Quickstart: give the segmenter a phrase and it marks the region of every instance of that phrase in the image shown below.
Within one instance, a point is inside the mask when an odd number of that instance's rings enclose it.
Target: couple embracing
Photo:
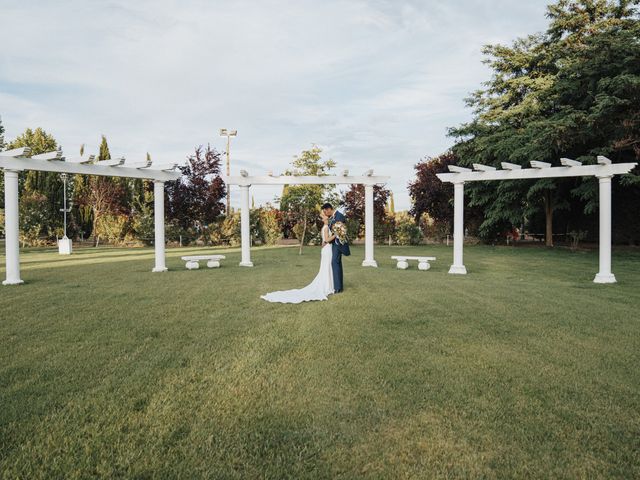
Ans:
[[[321,217],[324,224],[321,231],[323,245],[321,251],[320,271],[310,284],[303,288],[283,291],[272,292],[260,297],[270,302],[289,303],[300,303],[306,301],[327,300],[328,295],[343,292],[343,277],[342,256],[350,256],[350,250],[346,235],[345,218],[342,213],[334,209],[330,203],[322,204]]]

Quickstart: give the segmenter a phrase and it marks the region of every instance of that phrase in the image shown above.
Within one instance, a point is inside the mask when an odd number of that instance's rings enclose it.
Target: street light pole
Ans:
[[[230,167],[230,137],[234,137],[237,136],[237,130],[229,130],[223,127],[220,131],[220,136],[227,136],[226,155],[226,172],[227,176],[231,176]],[[226,208],[226,213],[229,214],[231,210],[230,200],[230,189],[227,185]]]

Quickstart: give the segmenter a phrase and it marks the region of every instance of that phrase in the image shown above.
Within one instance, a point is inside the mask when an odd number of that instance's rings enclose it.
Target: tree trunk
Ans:
[[[98,245],[97,224],[99,217],[98,211],[94,208],[93,214],[92,231],[94,239],[94,247],[97,247]]]
[[[553,222],[553,208],[551,195],[552,195],[551,191],[547,190],[544,196],[545,217],[546,223],[545,239],[547,247],[553,247]]]
[[[307,215],[305,210],[305,213],[303,217],[304,222],[302,235],[300,241],[299,255],[302,255],[302,251],[306,235],[307,223]]]

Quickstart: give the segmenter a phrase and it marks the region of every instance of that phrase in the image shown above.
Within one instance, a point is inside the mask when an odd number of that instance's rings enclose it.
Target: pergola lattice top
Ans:
[[[177,164],[153,169],[151,160],[138,163],[127,163],[124,157],[112,159],[96,161],[94,155],[65,158],[61,149],[52,152],[31,156],[29,147],[22,147],[16,149],[0,152],[0,168],[14,171],[31,170],[63,173],[150,179],[160,181],[166,181],[177,180],[180,176],[180,172],[176,170]]]
[[[436,174],[440,181],[454,183],[473,181],[502,180],[531,179],[566,177],[589,176],[603,177],[629,173],[637,164],[633,163],[620,163],[614,164],[607,158],[603,156],[597,156],[598,165],[583,165],[578,161],[562,157],[560,167],[553,167],[550,163],[535,161],[530,162],[532,168],[522,168],[522,166],[506,162],[501,162],[502,170],[482,164],[473,164],[474,170],[453,165],[449,166],[450,173]]]

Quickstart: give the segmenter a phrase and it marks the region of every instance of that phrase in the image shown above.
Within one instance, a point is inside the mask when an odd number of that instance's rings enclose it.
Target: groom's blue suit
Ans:
[[[337,293],[343,291],[343,279],[342,256],[350,256],[350,249],[348,243],[341,243],[337,238],[332,241],[332,269],[334,285],[334,291]],[[332,228],[335,223],[338,222],[346,223],[346,217],[340,212],[336,210],[329,222],[329,227]]]

